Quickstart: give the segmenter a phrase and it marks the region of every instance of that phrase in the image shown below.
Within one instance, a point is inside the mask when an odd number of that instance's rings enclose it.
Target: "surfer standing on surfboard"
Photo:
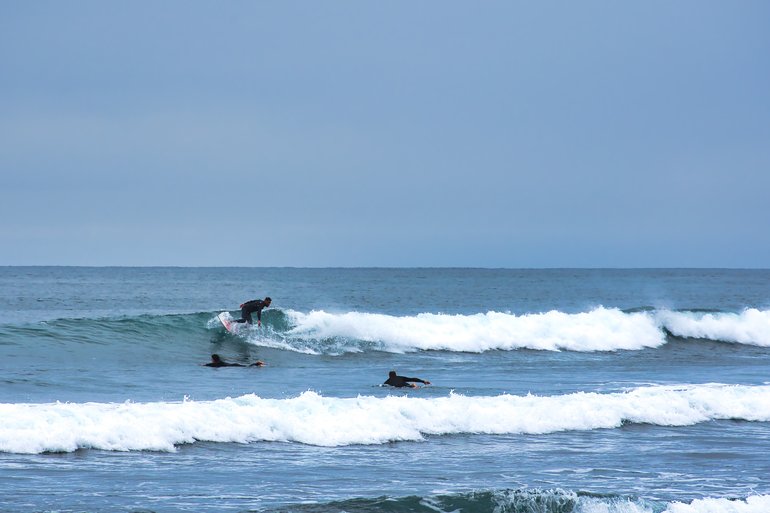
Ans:
[[[269,307],[272,301],[270,297],[266,297],[262,300],[257,299],[248,301],[240,305],[241,309],[241,319],[236,320],[235,322],[253,324],[252,313],[256,312],[258,326],[261,326],[261,313],[264,308]]]

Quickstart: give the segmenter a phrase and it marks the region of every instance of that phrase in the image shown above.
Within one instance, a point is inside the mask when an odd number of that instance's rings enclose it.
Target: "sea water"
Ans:
[[[582,270],[0,267],[0,512],[226,511],[368,512],[706,513],[770,513],[770,270]],[[262,313],[262,327],[244,325],[235,336],[226,332],[215,316],[225,310],[238,318],[240,302],[270,295],[274,303]],[[389,370],[432,382],[414,390],[381,386]],[[243,365],[264,359],[266,367],[205,367],[213,353]]]

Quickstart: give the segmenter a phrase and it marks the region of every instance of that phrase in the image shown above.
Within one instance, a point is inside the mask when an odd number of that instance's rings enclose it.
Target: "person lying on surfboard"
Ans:
[[[401,376],[396,374],[396,371],[390,371],[388,379],[382,384],[397,387],[406,387],[417,388],[416,382],[422,383],[426,385],[430,385],[429,381],[418,378],[414,378]]]
[[[263,301],[257,299],[248,301],[240,305],[241,309],[241,319],[236,320],[233,322],[253,324],[252,313],[256,312],[258,326],[261,326],[261,313],[264,308],[269,307],[272,301],[270,297],[265,297]]]
[[[256,366],[263,366],[266,364],[260,360],[259,360],[249,365],[245,365],[237,363],[232,363],[226,362],[217,354],[211,354],[211,362],[204,364],[204,366],[215,367],[226,367],[235,366],[239,367]]]

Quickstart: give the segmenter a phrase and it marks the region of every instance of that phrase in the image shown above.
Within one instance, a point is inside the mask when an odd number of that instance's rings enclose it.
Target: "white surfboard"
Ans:
[[[228,312],[223,312],[219,314],[218,313],[217,317],[228,332],[234,334],[236,333],[237,324],[232,319],[232,318]]]

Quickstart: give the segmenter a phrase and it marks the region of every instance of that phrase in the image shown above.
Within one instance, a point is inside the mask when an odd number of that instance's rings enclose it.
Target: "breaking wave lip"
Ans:
[[[687,502],[675,501],[671,502],[655,501],[636,497],[616,495],[602,495],[558,489],[484,490],[461,494],[440,494],[423,497],[419,496],[397,497],[358,498],[326,503],[304,503],[278,509],[267,509],[266,512],[291,511],[299,513],[336,513],[343,511],[350,513],[392,513],[400,511],[408,511],[416,513],[446,513],[453,512],[474,513],[525,512],[558,513],[700,513],[767,513],[770,509],[770,495],[752,495],[742,499],[711,498],[697,499]]]
[[[521,349],[588,352],[648,349],[662,347],[668,340],[668,336],[708,339],[723,342],[770,347],[770,310],[747,309],[738,313],[722,312],[653,310],[646,308],[627,310],[599,307],[578,313],[567,313],[555,310],[541,313],[517,314],[493,311],[468,315],[432,313],[402,316],[362,312],[330,313],[319,309],[306,313],[290,310],[282,312],[281,326],[268,325],[267,330],[255,331],[246,337],[252,343],[314,354],[336,354],[374,350],[401,353],[425,350],[434,350],[478,353],[495,350],[507,351]]]
[[[656,313],[658,323],[674,336],[686,338],[694,338],[766,347],[770,347],[770,310],[761,310],[754,308],[748,308],[740,312],[685,312],[661,311]]]
[[[275,309],[264,312],[262,328],[245,326],[239,335],[243,341],[256,345],[309,354],[338,354],[373,351],[400,353],[431,350],[476,353],[525,349],[536,350],[590,352],[653,349],[665,345],[671,337],[708,340],[770,348],[770,310],[750,308],[737,312],[655,310],[648,307],[622,310],[600,306],[585,312],[567,313],[556,310],[538,313],[517,314],[491,311],[473,314],[424,313],[401,316],[364,312],[331,313],[321,310],[306,312]],[[43,340],[82,344],[107,344],[116,337],[139,344],[175,337],[182,339],[196,337],[202,328],[223,329],[216,317],[208,311],[185,314],[149,314],[104,318],[60,319],[38,323],[0,327],[0,333]]]
[[[743,385],[702,384],[696,385],[639,387],[612,393],[582,392],[552,396],[525,395],[469,396],[453,393],[439,398],[421,398],[408,395],[360,396],[353,398],[324,397],[310,390],[290,399],[266,399],[253,394],[211,401],[86,403],[0,404],[0,452],[19,453],[70,452],[85,448],[113,451],[175,451],[177,445],[203,441],[229,443],[288,442],[328,447],[386,443],[400,441],[424,441],[426,436],[487,434],[492,435],[542,434],[567,431],[619,428],[630,422],[662,426],[687,426],[708,421],[730,419],[761,422],[770,422],[770,385],[747,386]]]
[[[353,312],[333,314],[322,311],[313,311],[307,314],[293,311],[286,312],[294,325],[285,335],[300,339],[333,340],[344,339],[362,341],[380,350],[399,353],[420,350],[440,350],[478,353],[493,350],[533,349],[538,350],[606,351],[657,347],[665,343],[665,336],[647,312],[625,314],[619,310],[600,307],[588,312],[572,314],[556,311],[519,315],[493,311],[471,315],[422,313],[415,316],[398,317],[382,314]]]

